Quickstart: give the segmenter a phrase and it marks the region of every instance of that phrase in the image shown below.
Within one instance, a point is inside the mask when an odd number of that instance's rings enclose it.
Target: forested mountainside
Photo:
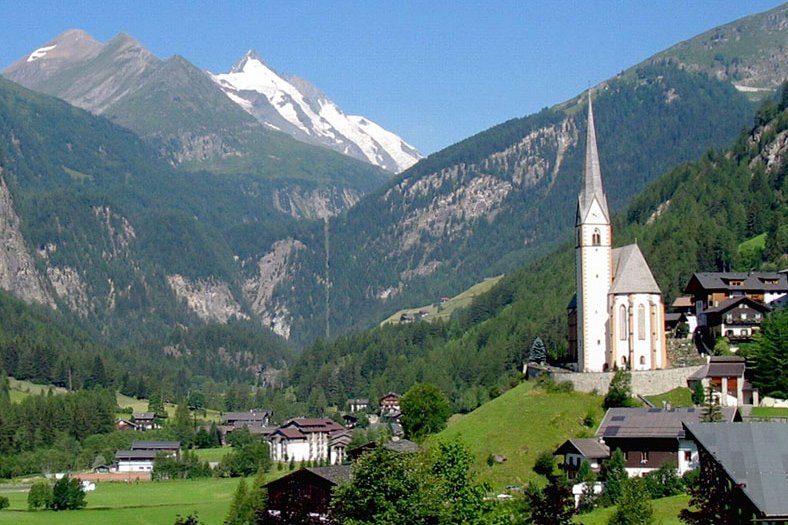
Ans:
[[[19,297],[61,310],[115,342],[136,341],[165,334],[177,325],[187,326],[213,321],[225,322],[231,319],[259,319],[262,298],[267,292],[267,263],[256,264],[245,279],[236,255],[262,259],[278,239],[298,233],[305,225],[277,211],[269,201],[273,185],[255,176],[186,173],[172,168],[147,145],[129,131],[51,97],[34,93],[0,78],[0,205],[3,209],[0,233],[5,248],[0,259],[0,284]]]
[[[325,149],[294,140],[288,135],[265,126],[227,97],[220,87],[205,73],[180,56],[161,61],[127,34],[120,34],[105,44],[101,44],[82,31],[74,30],[61,35],[47,45],[3,70],[4,76],[34,90],[56,96],[132,130],[144,139],[170,163],[186,170],[204,169],[215,172],[257,176],[277,191],[270,196],[273,205],[283,213],[298,217],[315,218],[335,214],[356,202],[360,196],[376,187],[387,178],[386,172],[368,164]]]
[[[207,325],[190,330],[176,329],[166,338],[133,346],[111,347],[80,328],[67,316],[39,305],[26,303],[0,291],[0,376],[7,374],[19,379],[73,389],[108,387],[130,396],[147,397],[155,393],[170,401],[181,399],[194,389],[200,390],[209,404],[219,409],[247,408],[246,404],[238,403],[240,396],[229,396],[230,406],[223,397],[237,383],[254,384],[267,378],[276,379],[276,370],[283,370],[293,359],[293,352],[282,340],[250,321],[234,321],[226,325]],[[249,395],[247,386],[238,390]]]
[[[293,278],[273,298],[289,312],[282,320],[290,325],[290,333],[300,342],[325,332],[325,248],[330,252],[330,325],[334,335],[370,325],[403,306],[435,302],[443,295],[451,295],[486,277],[507,272],[549,251],[574,222],[573,211],[580,184],[586,116],[578,110],[579,98],[559,107],[507,122],[428,157],[330,223],[328,244],[323,236],[303,241],[304,247],[292,256]],[[594,91],[600,151],[611,209],[620,209],[659,174],[681,162],[698,157],[703,151],[729,143],[750,120],[754,107],[729,84],[670,66],[648,66],[631,75],[614,78]]]
[[[292,370],[291,383],[300,398],[318,412],[352,397],[368,396],[373,399],[389,390],[403,391],[416,382],[432,382],[449,394],[456,410],[469,410],[500,392],[518,372],[535,337],[543,338],[553,358],[559,356],[567,341],[566,308],[575,289],[574,250],[570,235],[564,233],[561,245],[549,254],[507,276],[454,319],[448,322],[389,325],[342,337],[330,342],[319,341],[306,350]],[[651,184],[614,218],[614,243],[619,246],[637,241],[646,257],[669,304],[695,271],[771,269],[782,268],[788,263],[788,207],[786,201],[788,178],[788,87],[777,101],[768,103],[758,113],[754,123],[727,149],[708,151],[698,160],[677,166]],[[765,248],[741,255],[739,244],[760,234],[766,234]],[[606,157],[601,155],[603,177],[609,185]],[[573,219],[574,207],[561,210]]]

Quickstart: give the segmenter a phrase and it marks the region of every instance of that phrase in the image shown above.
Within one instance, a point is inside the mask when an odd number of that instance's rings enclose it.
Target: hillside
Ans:
[[[306,400],[310,391],[324,390],[329,405],[369,393],[370,398],[390,390],[405,391],[413,382],[433,382],[448,394],[456,411],[468,411],[492,398],[520,371],[523,359],[537,335],[545,341],[550,357],[558,361],[567,344],[566,308],[575,290],[574,248],[567,234],[553,252],[505,276],[490,290],[479,296],[454,321],[385,326],[313,345],[302,354],[291,378],[300,398]],[[655,181],[624,210],[614,216],[614,243],[620,246],[637,240],[669,305],[694,272],[728,269],[785,268],[788,249],[788,208],[785,197],[788,151],[788,92],[761,108],[753,125],[725,150],[709,151],[698,160],[678,166]],[[739,258],[739,243],[766,231],[765,249],[755,257]],[[339,385],[332,383],[333,376],[348,379]],[[606,173],[604,156],[601,169]]]
[[[452,420],[444,431],[430,438],[431,441],[459,438],[469,447],[475,457],[474,467],[482,479],[488,481],[498,490],[510,484],[522,486],[539,477],[532,469],[537,456],[542,452],[555,450],[567,439],[583,434],[590,435],[595,430],[584,426],[583,420],[589,414],[598,422],[602,416],[601,397],[578,393],[548,393],[540,389],[534,389],[530,383],[524,383],[512,389],[468,414]],[[489,465],[488,458],[492,455],[503,455],[506,461]]]
[[[4,76],[31,89],[55,96],[130,129],[142,137],[168,161],[185,169],[205,169],[216,172],[254,175],[268,181],[275,180],[278,193],[268,204],[296,217],[313,217],[333,214],[351,205],[363,194],[378,186],[387,177],[382,170],[320,147],[308,145],[259,122],[229,98],[209,76],[178,55],[161,61],[130,36],[122,33],[103,45],[79,29],[65,33],[3,70]]]
[[[586,116],[569,108],[555,108],[499,125],[429,157],[331,222],[329,234],[331,296],[328,304],[332,335],[367,327],[401,309],[436,302],[443,296],[452,296],[486,277],[506,273],[550,251],[571,229],[581,170]],[[614,78],[595,93],[600,151],[610,207],[619,211],[654,178],[679,163],[698,157],[707,149],[727,145],[751,119],[753,106],[729,84],[664,65],[642,69],[636,78]],[[305,248],[292,259],[294,295],[291,288],[277,298],[288,309],[291,332],[301,342],[323,334],[326,314],[325,288],[317,284],[325,279],[325,237],[304,240]]]
[[[704,72],[713,77],[733,83],[737,88],[744,92],[774,91],[786,77],[785,66],[788,61],[788,48],[785,44],[788,27],[788,4],[784,4],[769,11],[743,18],[713,29],[686,41],[682,42],[655,56],[648,61],[654,63],[669,62],[678,64],[690,70]]]

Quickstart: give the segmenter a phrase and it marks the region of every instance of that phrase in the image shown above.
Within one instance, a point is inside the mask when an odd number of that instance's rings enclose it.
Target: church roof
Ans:
[[[612,255],[613,260],[614,280],[610,292],[614,294],[645,293],[661,294],[661,290],[657,284],[645,259],[637,244],[631,244],[613,250]]]
[[[597,146],[592,102],[589,92],[587,133],[586,144],[586,153],[583,184],[584,184],[578,199],[578,222],[583,222],[592,206],[594,200],[597,200],[606,220],[609,222],[609,215],[606,198],[603,188],[600,164]]]

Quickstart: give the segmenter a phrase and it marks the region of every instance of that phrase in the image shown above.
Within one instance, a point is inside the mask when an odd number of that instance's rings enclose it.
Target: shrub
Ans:
[[[52,489],[52,497],[48,507],[53,510],[68,510],[81,509],[86,505],[85,494],[80,484],[80,480],[76,478],[71,478],[67,475],[57,480]]]
[[[0,510],[4,509],[9,507],[10,503],[8,498],[4,496],[0,496]]]
[[[47,481],[38,481],[33,483],[29,492],[27,500],[28,502],[28,509],[33,510],[45,508],[49,507],[52,499],[52,488]]]
[[[552,474],[555,467],[555,459],[552,453],[548,451],[542,451],[538,456],[534,464],[533,469],[536,473],[544,476],[548,476]]]

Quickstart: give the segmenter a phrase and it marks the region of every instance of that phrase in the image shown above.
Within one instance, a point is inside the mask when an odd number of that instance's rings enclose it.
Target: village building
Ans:
[[[171,457],[175,457],[179,454],[181,442],[177,441],[133,441],[131,447],[131,451],[151,451],[155,454],[160,453]]]
[[[681,319],[681,322],[686,322],[689,334],[693,333],[697,326],[697,317],[696,317],[694,300],[692,296],[678,296],[671,305],[669,314],[666,314],[666,324],[669,324],[668,316],[673,315],[675,319]]]
[[[713,467],[724,476],[724,482],[730,494],[729,500],[739,513],[739,523],[761,523],[765,524],[788,523],[788,447],[788,432],[784,423],[686,423],[685,428],[686,438],[696,444],[701,462],[705,467]]]
[[[347,402],[348,409],[350,413],[363,412],[368,411],[369,407],[369,399],[363,398],[358,398],[354,399],[349,399]]]
[[[626,470],[630,477],[640,476],[666,465],[676,465],[679,476],[698,467],[698,451],[694,442],[685,436],[684,423],[696,423],[701,421],[703,413],[701,408],[665,408],[612,408],[607,411],[595,434],[596,446],[589,440],[571,439],[562,444],[553,454],[564,456],[563,468],[572,475],[584,460],[599,468],[617,448],[624,453]],[[733,407],[720,407],[724,421],[730,422],[739,418],[737,410]]]
[[[406,439],[394,439],[385,442],[382,446],[385,449],[402,454],[418,453],[421,449],[416,443]],[[347,456],[350,461],[355,461],[365,453],[373,451],[376,447],[381,446],[375,442],[368,442],[368,443],[355,447],[347,451]]]
[[[711,356],[708,363],[687,378],[688,387],[693,390],[699,381],[705,390],[711,386],[714,402],[722,406],[759,405],[758,392],[745,377],[746,364],[744,358],[737,356]]]
[[[131,420],[123,418],[118,418],[116,421],[116,430],[141,430],[141,428]]]
[[[726,337],[735,351],[740,343],[752,340],[753,334],[757,332],[764,317],[771,309],[784,306],[788,300],[788,275],[778,272],[699,272],[692,275],[684,291],[691,295],[697,322],[695,342],[700,351],[708,354],[712,352],[716,339]]]
[[[604,192],[596,139],[592,102],[589,96],[585,166],[583,176],[583,186],[579,195],[576,216],[576,294],[568,306],[569,340],[569,354],[575,359],[577,371],[600,372],[615,368],[638,370],[653,370],[668,367],[665,339],[665,310],[662,294],[639,247],[635,244],[613,249],[613,233],[606,197]]]
[[[298,418],[290,420],[272,431],[268,438],[272,460],[276,461],[289,462],[323,461],[333,465],[344,463],[346,449],[351,440],[350,433],[341,425],[328,418]]]
[[[222,425],[231,426],[238,428],[245,426],[254,426],[265,427],[270,424],[271,414],[269,411],[261,409],[252,409],[252,410],[240,412],[228,412],[222,415]]]
[[[125,473],[142,472],[152,472],[157,452],[153,450],[118,450],[115,455],[116,466],[114,467],[115,472]]]
[[[266,511],[269,515],[271,521],[284,525],[295,522],[302,523],[305,518],[315,523],[324,523],[328,521],[332,490],[336,485],[350,481],[351,477],[351,468],[348,464],[325,467],[303,468],[276,480],[272,481],[265,485],[267,492]]]
[[[136,430],[146,431],[160,428],[160,425],[156,422],[155,412],[143,412],[139,413],[133,413],[131,422],[137,427]]]
[[[379,399],[379,412],[382,417],[397,418],[401,415],[400,400],[400,395],[393,392],[389,392]]]

